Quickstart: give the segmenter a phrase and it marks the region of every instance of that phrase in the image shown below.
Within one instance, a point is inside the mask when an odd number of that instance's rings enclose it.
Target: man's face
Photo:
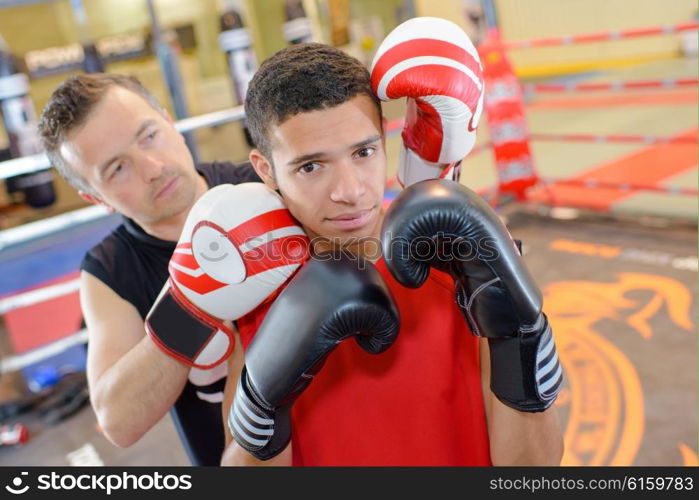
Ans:
[[[297,114],[278,125],[271,127],[270,136],[273,172],[266,160],[253,150],[251,160],[267,184],[274,189],[279,189],[288,208],[311,237],[320,236],[344,244],[363,237],[378,236],[382,217],[382,203],[386,172],[386,158],[381,118],[373,101],[368,96],[360,95],[340,105],[329,109]]]
[[[138,94],[118,86],[109,89],[92,111],[83,125],[70,133],[60,149],[60,153],[66,162],[85,179],[94,192],[90,199],[104,204],[143,224],[166,222],[170,218],[185,215],[196,199],[197,182],[201,182],[194,167],[193,160],[181,134],[175,130],[170,120]]]

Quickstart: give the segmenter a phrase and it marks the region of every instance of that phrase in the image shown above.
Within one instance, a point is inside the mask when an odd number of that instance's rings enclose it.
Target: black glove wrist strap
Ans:
[[[491,390],[503,403],[519,411],[538,412],[545,410],[554,402],[562,384],[562,369],[558,357],[550,326],[544,314],[533,329],[521,333],[519,337],[489,338],[491,370]]]

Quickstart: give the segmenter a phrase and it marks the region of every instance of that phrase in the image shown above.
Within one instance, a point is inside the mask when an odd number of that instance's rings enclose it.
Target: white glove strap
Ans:
[[[399,183],[404,187],[414,184],[423,180],[443,178],[450,180],[458,181],[460,172],[460,161],[449,164],[432,163],[424,160],[411,150],[401,145],[399,158],[398,179]]]

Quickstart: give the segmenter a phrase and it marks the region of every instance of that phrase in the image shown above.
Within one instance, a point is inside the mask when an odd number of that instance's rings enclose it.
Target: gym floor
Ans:
[[[525,258],[545,295],[545,309],[551,320],[567,382],[556,404],[564,421],[566,449],[564,465],[697,465],[697,351],[695,319],[697,315],[697,196],[580,188],[556,188],[555,200],[584,208],[579,211],[546,209],[552,193],[543,191],[535,195],[536,204],[509,205],[501,210],[514,236],[524,241]],[[531,133],[639,134],[664,137],[685,135],[697,137],[697,88],[687,87],[638,91],[537,94],[528,98],[527,116]],[[100,433],[90,406],[55,426],[47,426],[34,416],[19,419],[29,427],[30,439],[23,447],[0,447],[0,465],[185,465],[189,463],[168,416],[135,445],[124,450],[111,445]],[[658,145],[535,141],[532,148],[537,170],[542,177],[575,178],[593,173],[609,181],[630,181],[673,188],[697,187],[697,144]],[[586,82],[697,77],[697,60],[680,58],[624,67],[608,71],[576,75],[576,81]],[[201,158],[242,160],[239,152],[244,150],[238,124],[197,132]],[[486,150],[464,160],[462,182],[476,190],[492,186],[496,180],[491,154]],[[0,254],[0,273],[10,275],[20,252]],[[11,353],[7,314],[0,323],[0,344],[4,355]],[[388,140],[388,152],[394,172],[399,138],[396,134]],[[56,211],[72,210],[80,204],[64,185],[66,200]],[[11,374],[0,378],[0,385],[17,388],[22,378]],[[403,113],[398,103],[386,107],[389,120]],[[485,125],[479,130],[479,143],[489,142]],[[15,214],[13,220],[22,223],[37,215]],[[65,234],[60,240],[76,240]]]

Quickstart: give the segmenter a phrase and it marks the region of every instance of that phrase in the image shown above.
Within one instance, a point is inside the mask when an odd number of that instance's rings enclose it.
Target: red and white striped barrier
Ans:
[[[664,137],[640,135],[612,134],[607,135],[593,134],[552,134],[534,133],[529,136],[531,140],[548,141],[560,141],[581,142],[604,143],[632,143],[655,144],[696,144],[699,140],[697,137]]]
[[[595,91],[613,91],[626,90],[647,89],[668,88],[690,86],[696,86],[699,82],[699,78],[679,78],[675,79],[640,80],[636,81],[603,82],[583,83],[555,83],[527,84],[523,86],[526,93],[539,92],[562,92]]]
[[[686,31],[695,30],[699,27],[699,22],[689,22],[675,25],[633,29],[618,31],[604,32],[558,37],[549,37],[536,39],[516,41],[503,41],[504,49],[509,50],[572,45],[582,43],[598,42],[657,35],[661,35],[674,34]]]

